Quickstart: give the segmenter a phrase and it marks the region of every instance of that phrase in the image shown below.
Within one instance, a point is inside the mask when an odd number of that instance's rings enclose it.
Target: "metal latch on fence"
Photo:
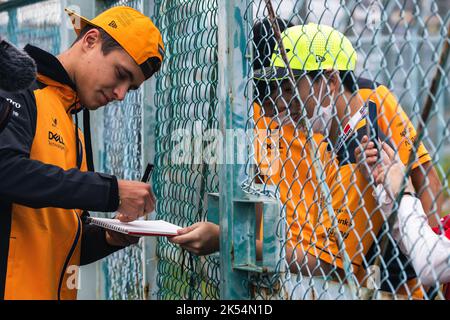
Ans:
[[[275,272],[280,259],[281,245],[280,236],[277,229],[280,209],[280,205],[277,200],[269,197],[249,194],[240,199],[233,200],[234,212],[233,220],[230,227],[232,228],[232,253],[233,268],[237,270],[247,271],[261,273],[270,273]],[[208,221],[219,224],[220,209],[219,208],[219,193],[208,193]],[[259,204],[262,208],[262,215],[261,219],[262,229],[262,259],[257,261],[256,250],[256,231],[260,226],[257,225],[257,207]]]

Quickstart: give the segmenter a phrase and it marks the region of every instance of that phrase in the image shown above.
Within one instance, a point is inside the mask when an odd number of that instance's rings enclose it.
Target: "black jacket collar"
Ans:
[[[37,66],[37,71],[41,74],[70,87],[76,92],[76,87],[61,63],[55,56],[37,47],[27,44],[24,49],[35,61]]]

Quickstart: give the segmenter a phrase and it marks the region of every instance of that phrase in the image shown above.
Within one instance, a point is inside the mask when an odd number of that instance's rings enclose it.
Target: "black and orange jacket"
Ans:
[[[0,93],[5,98],[15,107],[9,124],[0,135],[0,298],[9,299],[76,299],[77,292],[74,280],[78,266],[94,262],[121,248],[109,246],[106,242],[104,230],[81,221],[83,210],[90,210],[108,212],[116,210],[119,204],[117,179],[113,176],[87,171],[86,156],[83,136],[74,123],[72,115],[82,108],[77,101],[76,88],[61,64],[54,56],[38,48],[29,45],[24,48],[36,62],[38,67],[38,78],[29,89],[16,94]]]

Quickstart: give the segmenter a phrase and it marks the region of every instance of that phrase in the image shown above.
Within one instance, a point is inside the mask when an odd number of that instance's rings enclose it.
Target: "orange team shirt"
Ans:
[[[259,106],[254,104],[254,118],[256,126],[255,155],[259,173],[267,184],[273,185],[279,196],[286,213],[286,234],[287,244],[294,247],[299,243],[304,250],[324,261],[343,268],[342,254],[339,250],[331,228],[332,222],[325,207],[325,200],[321,193],[314,170],[305,134],[291,125],[286,125],[278,128],[276,123],[269,118],[263,117]],[[372,195],[373,188],[369,185],[359,171],[355,169],[355,163],[351,161],[341,163],[328,152],[323,136],[316,134],[312,136],[318,146],[316,159],[320,159],[324,169],[325,181],[331,191],[331,204],[337,219],[339,229],[344,238],[346,251],[356,272],[377,236],[383,221],[380,213],[376,210],[377,204]],[[363,99],[375,102],[377,109],[379,130],[393,141],[399,152],[400,159],[406,164],[416,133],[414,127],[392,93],[384,86],[379,86],[374,89],[360,88],[359,92]],[[431,160],[426,148],[421,144],[417,154],[417,159],[413,166],[414,168]],[[365,125],[364,119],[357,126],[357,130]],[[347,149],[349,155],[355,150]],[[326,210],[319,210],[319,205]]]

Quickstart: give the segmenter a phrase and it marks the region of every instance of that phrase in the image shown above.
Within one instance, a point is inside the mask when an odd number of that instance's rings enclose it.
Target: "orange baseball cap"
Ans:
[[[90,25],[101,28],[119,43],[123,48],[134,60],[140,67],[146,79],[150,78],[153,74],[159,70],[165,53],[163,40],[160,31],[153,23],[150,18],[138,11],[130,7],[124,6],[117,6],[109,9],[103,12],[93,19],[89,20],[73,11],[66,8],[65,10],[71,20],[75,30],[78,36],[85,26]]]

